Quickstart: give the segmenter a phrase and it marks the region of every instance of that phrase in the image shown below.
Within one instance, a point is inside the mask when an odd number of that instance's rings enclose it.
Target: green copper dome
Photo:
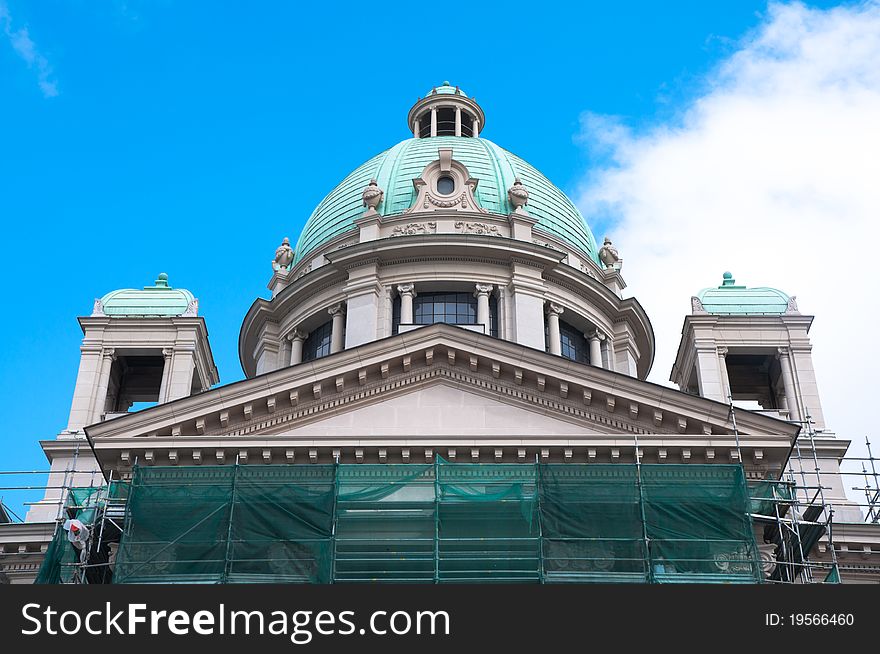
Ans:
[[[166,273],[161,273],[153,286],[147,286],[140,290],[136,289],[121,289],[110,292],[101,299],[102,309],[105,315],[118,317],[125,316],[139,316],[172,317],[179,316],[185,313],[191,302],[195,299],[192,293],[185,289],[176,289],[171,287],[168,282],[168,277]]]
[[[479,180],[475,195],[480,206],[493,214],[508,215],[511,210],[507,197],[507,190],[518,176],[530,194],[526,211],[539,221],[536,227],[557,237],[598,261],[595,239],[580,213],[568,197],[535,168],[515,155],[483,138],[440,136],[429,138],[405,140],[359,166],[325,197],[309,218],[297,243],[295,260],[299,261],[312,251],[333,238],[353,228],[355,220],[363,214],[362,191],[374,177],[384,192],[384,198],[377,210],[384,216],[401,214],[413,204],[417,196],[412,180],[418,178],[429,163],[438,159],[438,148],[452,148],[452,158],[466,166],[471,176]]]
[[[456,94],[456,87],[452,85],[448,81],[444,81],[440,86],[435,87],[429,91],[426,97],[432,95],[438,94],[442,95],[447,94]],[[467,96],[459,87],[457,94],[462,96],[466,98]]]
[[[765,287],[748,288],[736,285],[731,272],[725,272],[721,286],[701,290],[697,296],[706,312],[714,314],[737,315],[753,315],[784,314],[788,310],[790,297],[785,293],[777,289]]]

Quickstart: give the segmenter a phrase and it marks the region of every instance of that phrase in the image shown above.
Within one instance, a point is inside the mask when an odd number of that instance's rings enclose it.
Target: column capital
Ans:
[[[102,348],[102,355],[104,358],[108,358],[114,361],[116,360],[116,355],[115,348],[109,347],[105,347],[107,348]]]
[[[172,357],[174,352],[174,348],[172,347],[163,347],[162,350],[163,358],[168,359]]]
[[[779,359],[784,357],[788,357],[790,353],[790,349],[787,347],[778,347],[776,353],[776,358]]]
[[[398,294],[402,296],[404,295],[408,295],[412,297],[416,297],[415,285],[412,282],[407,284],[401,284],[396,287]]]
[[[564,313],[564,307],[558,304],[550,302],[546,305],[545,309],[545,313],[549,315],[554,315],[558,317]]]
[[[339,303],[329,308],[328,309],[328,314],[334,317],[344,314],[344,307],[342,303]]]
[[[490,284],[486,284],[476,283],[475,288],[474,296],[477,297],[481,295],[485,295],[488,296],[494,289],[494,285]]]
[[[717,352],[719,356],[724,357],[728,354],[728,348],[723,346],[717,348]]]
[[[595,340],[596,341],[601,341],[605,340],[606,336],[601,330],[597,328],[585,334],[586,338],[591,341]]]
[[[304,341],[307,337],[306,333],[298,329],[295,329],[290,332],[286,336],[288,340],[294,341],[298,340],[299,341]]]

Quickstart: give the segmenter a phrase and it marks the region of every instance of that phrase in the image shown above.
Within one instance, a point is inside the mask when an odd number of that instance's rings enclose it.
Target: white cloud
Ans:
[[[812,330],[813,354],[828,428],[860,444],[867,433],[880,444],[880,433],[872,420],[878,389],[877,327],[880,323],[880,228],[880,13],[877,1],[821,11],[798,4],[771,4],[759,27],[740,41],[737,51],[708,76],[700,96],[683,109],[675,123],[633,132],[619,119],[588,114],[583,117],[581,139],[609,162],[585,179],[579,203],[586,216],[610,219],[613,242],[620,248],[629,289],[643,303],[654,325],[658,347],[651,380],[666,384],[679,339],[683,316],[690,311],[689,300],[700,288],[720,284],[722,271],[731,270],[739,283],[751,286],[773,286],[797,295],[801,311],[817,316]],[[846,486],[861,485],[858,479],[849,477]]]
[[[41,91],[46,98],[54,97],[58,95],[57,83],[53,78],[51,66],[45,56],[40,53],[30,35],[27,27],[14,29],[12,19],[6,3],[0,0],[0,21],[5,35],[16,54],[32,69],[36,71]]]

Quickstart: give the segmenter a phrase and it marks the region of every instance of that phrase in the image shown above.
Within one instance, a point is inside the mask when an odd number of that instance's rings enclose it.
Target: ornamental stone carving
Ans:
[[[590,266],[587,265],[581,262],[580,267],[581,271],[583,272],[590,277],[594,279],[596,279],[596,275]]]
[[[589,332],[585,335],[588,340],[603,341],[607,338],[604,332],[597,328]]]
[[[287,271],[294,258],[294,252],[290,245],[290,240],[286,237],[284,237],[281,245],[276,249],[275,256],[272,264],[274,272]]]
[[[700,298],[696,296],[691,296],[692,313],[708,313],[704,307]]]
[[[606,269],[614,269],[619,270],[622,265],[622,260],[619,255],[617,248],[613,246],[612,241],[606,236],[603,244],[598,253],[600,261],[605,265]]]
[[[197,317],[198,313],[199,300],[196,298],[189,302],[187,307],[181,317]]]
[[[788,314],[798,314],[799,311],[796,300],[796,296],[791,296],[788,301],[785,313]]]
[[[287,334],[287,339],[292,341],[296,340],[303,341],[307,338],[307,335],[308,334],[297,328]]]
[[[477,203],[475,196],[478,180],[471,177],[466,167],[460,162],[453,160],[452,148],[438,148],[438,159],[426,166],[420,177],[412,181],[417,194],[414,204],[403,213],[407,214],[429,212],[438,210],[455,211],[466,211],[476,213],[489,213]]]
[[[365,215],[373,215],[377,213],[377,208],[384,196],[384,191],[379,187],[376,179],[371,179],[367,187],[364,188],[362,195],[363,206],[366,207]]]
[[[312,268],[312,263],[309,263],[299,271],[296,277],[296,279],[298,279],[302,277],[308,273],[311,272]]]
[[[775,570],[777,562],[776,557],[776,545],[772,543],[768,544],[761,544],[757,545],[760,558],[760,565],[765,578],[769,578]]]
[[[330,308],[329,307],[327,311],[330,316],[335,317],[342,315],[344,315],[345,311],[345,307],[342,303],[338,303]]]
[[[525,213],[525,211],[521,208],[527,205],[529,197],[528,191],[519,178],[516,178],[513,185],[508,190],[508,200],[515,213]]]
[[[102,299],[95,299],[93,309],[91,316],[95,317],[96,316],[105,316]]]
[[[561,252],[560,248],[552,243],[547,241],[545,241],[538,239],[533,239],[532,242],[537,245],[560,252]]]
[[[436,233],[437,223],[432,221],[431,222],[421,223],[410,223],[406,225],[400,225],[393,227],[390,237],[421,235],[424,234]]]
[[[494,236],[501,236],[497,226],[479,222],[469,222],[459,221],[454,224],[455,229],[461,233],[470,234]]]

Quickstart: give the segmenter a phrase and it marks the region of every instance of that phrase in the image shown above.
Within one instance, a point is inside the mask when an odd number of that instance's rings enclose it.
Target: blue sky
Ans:
[[[484,136],[524,157],[574,197],[580,195],[593,167],[607,165],[608,151],[585,145],[583,113],[620,117],[636,134],[679,119],[707,90],[711,72],[742,47],[742,38],[768,20],[765,2],[610,2],[453,4],[449,16],[428,17],[426,3],[347,3],[117,2],[0,0],[0,217],[7,318],[0,327],[4,347],[0,375],[6,422],[0,469],[46,468],[37,440],[51,438],[65,426],[77,368],[81,335],[75,316],[89,313],[93,299],[115,288],[146,286],[161,272],[198,295],[223,384],[242,378],[236,343],[241,320],[256,296],[266,296],[272,254],[283,235],[295,240],[312,207],[356,165],[407,136],[405,114],[415,100],[445,79],[459,85],[480,102],[488,116]],[[820,10],[835,3],[811,3]]]

